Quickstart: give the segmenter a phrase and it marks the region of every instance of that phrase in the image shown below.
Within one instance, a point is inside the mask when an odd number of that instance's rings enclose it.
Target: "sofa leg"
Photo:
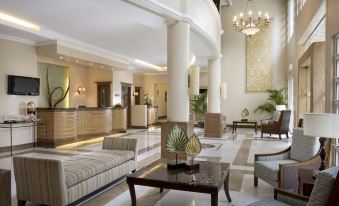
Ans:
[[[286,133],[287,139],[289,139],[289,136],[288,132]]]
[[[254,187],[258,187],[258,177],[254,176]]]
[[[26,205],[26,201],[24,200],[18,200],[18,206],[25,206]]]
[[[263,132],[261,132],[261,138],[263,138]]]
[[[132,173],[136,172],[136,168],[135,170],[132,170],[131,173]]]
[[[281,141],[281,134],[279,134],[279,138]]]

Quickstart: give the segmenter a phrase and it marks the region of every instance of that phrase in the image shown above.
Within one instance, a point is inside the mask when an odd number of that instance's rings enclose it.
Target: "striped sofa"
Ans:
[[[137,143],[136,139],[105,137],[103,143],[102,150],[74,156],[62,161],[58,160],[37,158],[22,156],[15,156],[13,160],[16,183],[18,205],[25,205],[26,201],[32,202],[45,205],[56,206],[68,205],[112,182],[124,176],[130,172],[136,169]]]

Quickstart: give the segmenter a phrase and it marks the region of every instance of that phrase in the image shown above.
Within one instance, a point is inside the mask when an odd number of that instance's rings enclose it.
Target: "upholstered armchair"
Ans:
[[[339,197],[335,189],[339,186],[338,183],[339,176],[338,178],[339,167],[334,167],[323,171],[318,174],[314,187],[311,194],[309,198],[292,193],[280,189],[274,188],[274,200],[273,198],[261,200],[257,202],[253,203],[247,206],[286,206],[290,205],[297,206],[338,206]]]
[[[291,113],[291,110],[283,110],[281,113],[281,114],[278,121],[270,120],[262,120],[261,123],[261,136],[263,139],[263,135],[264,133],[273,134],[278,134],[280,139],[282,134],[286,134],[287,138],[289,138],[288,134],[289,130],[289,126]]]
[[[283,151],[271,154],[255,154],[254,171],[254,185],[258,187],[258,177],[274,187],[279,188],[286,190],[292,190],[297,191],[298,185],[298,169],[311,169],[316,170],[319,168],[321,160],[317,154],[319,150],[319,142],[317,137],[313,137],[303,136],[303,128],[295,128],[293,131],[293,137],[291,146]]]

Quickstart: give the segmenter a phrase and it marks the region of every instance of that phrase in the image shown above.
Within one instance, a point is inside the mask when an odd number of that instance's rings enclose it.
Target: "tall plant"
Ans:
[[[286,105],[287,107],[287,99],[285,93],[286,88],[280,88],[282,89],[267,90],[267,91],[269,94],[269,96],[267,100],[264,104],[260,105],[256,108],[255,112],[259,111],[262,112],[266,112],[270,114],[272,114],[276,109],[276,105]]]
[[[205,92],[201,94],[193,97],[191,99],[191,105],[192,111],[197,118],[197,119],[202,120],[204,119],[204,115],[206,114],[207,110],[207,92]]]

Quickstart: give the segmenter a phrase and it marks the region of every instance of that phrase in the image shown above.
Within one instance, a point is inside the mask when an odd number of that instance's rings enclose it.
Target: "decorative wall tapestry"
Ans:
[[[247,37],[247,54],[246,77],[247,75],[246,82],[246,92],[262,92],[267,90],[272,89],[272,65],[273,67],[272,58],[272,30],[271,26],[266,29],[259,32],[255,35],[251,37]]]

